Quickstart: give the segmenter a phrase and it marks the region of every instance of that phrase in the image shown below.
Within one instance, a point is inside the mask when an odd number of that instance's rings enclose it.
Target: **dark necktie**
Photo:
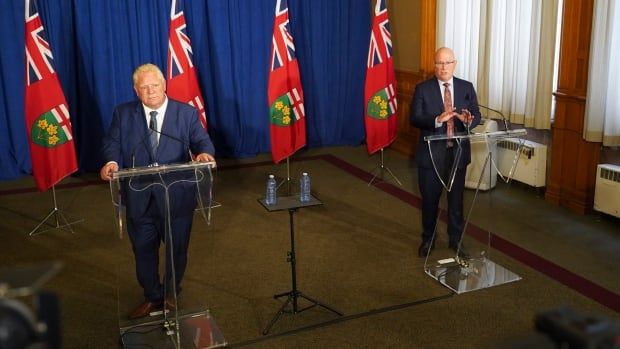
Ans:
[[[445,111],[449,111],[451,112],[453,108],[452,99],[449,87],[451,85],[448,83],[444,83],[444,109]],[[453,137],[454,135],[454,123],[453,118],[450,118],[447,122],[447,136],[449,137]],[[447,146],[449,147],[453,146],[453,141],[449,139],[447,142]]]
[[[158,113],[156,112],[158,111],[151,111],[150,113],[150,117],[149,128],[151,133],[150,134],[149,139],[151,147],[152,150],[154,155],[157,153],[158,141],[157,132],[156,134],[157,126],[157,121],[156,117]]]

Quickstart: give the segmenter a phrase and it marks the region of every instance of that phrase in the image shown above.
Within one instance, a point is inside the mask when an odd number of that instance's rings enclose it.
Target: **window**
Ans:
[[[499,110],[513,122],[540,129],[549,129],[551,122],[551,107],[555,67],[557,66],[555,50],[556,44],[556,34],[559,0],[542,1],[534,0],[474,0],[470,1],[448,0],[438,0],[437,45],[452,47],[458,60],[455,75],[470,81],[477,87],[480,104]]]

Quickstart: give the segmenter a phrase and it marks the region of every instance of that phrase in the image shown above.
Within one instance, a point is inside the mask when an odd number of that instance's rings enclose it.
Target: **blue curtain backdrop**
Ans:
[[[170,0],[38,0],[39,11],[54,55],[54,63],[69,105],[80,170],[96,171],[101,167],[100,150],[101,140],[110,124],[114,105],[136,98],[132,88],[131,74],[135,66],[151,61],[165,70],[169,21]],[[193,60],[198,70],[200,84],[207,104],[208,131],[214,141],[217,157],[246,157],[270,151],[267,86],[275,0],[185,0],[185,15],[193,49]],[[309,147],[361,144],[364,140],[363,94],[370,26],[370,0],[289,0],[289,16],[298,56],[306,102],[307,138]],[[12,179],[32,173],[24,115],[24,0],[8,0],[0,2],[0,101],[0,180]]]

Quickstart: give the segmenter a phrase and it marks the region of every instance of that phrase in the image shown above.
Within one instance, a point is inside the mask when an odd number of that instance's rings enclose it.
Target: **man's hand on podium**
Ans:
[[[195,157],[195,161],[202,162],[215,162],[215,158],[210,154],[206,153],[200,153]]]
[[[100,176],[102,180],[109,181],[112,179],[112,173],[117,172],[119,168],[117,163],[115,162],[108,162],[100,171]]]

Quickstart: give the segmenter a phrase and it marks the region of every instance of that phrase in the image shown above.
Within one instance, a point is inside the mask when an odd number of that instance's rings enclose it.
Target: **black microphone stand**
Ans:
[[[512,128],[511,127],[509,128],[508,124],[508,120],[507,120],[502,112],[498,110],[479,104],[477,105],[482,108],[495,113],[498,114],[503,122],[505,129],[503,130],[508,131]]]
[[[201,213],[205,219],[207,225],[210,225],[210,218],[211,216],[210,209],[220,207],[222,206],[222,204],[212,199],[211,199],[207,207],[200,199],[198,203],[198,207],[194,210]],[[191,151],[190,145],[186,142],[179,138],[157,130],[153,125],[149,125],[150,130],[164,136],[168,137],[181,143],[186,147],[190,162],[193,161],[193,155]],[[208,212],[205,217],[205,209]]]

